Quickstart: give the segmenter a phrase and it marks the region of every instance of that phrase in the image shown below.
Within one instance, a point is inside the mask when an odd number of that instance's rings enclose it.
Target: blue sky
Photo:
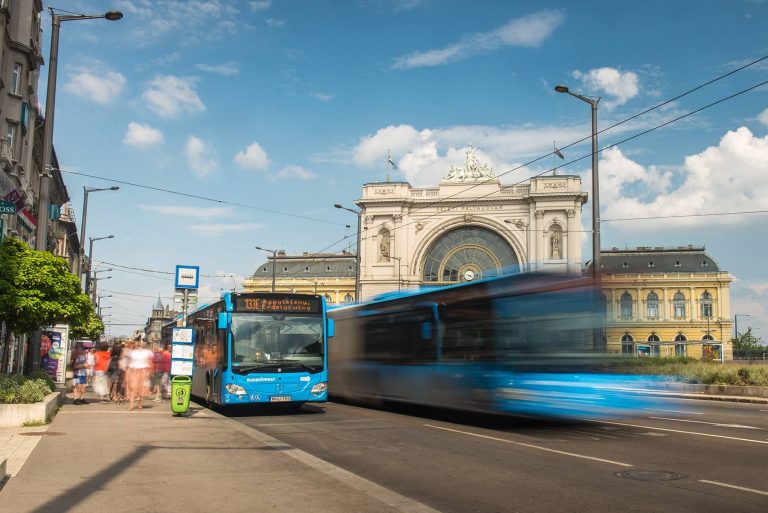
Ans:
[[[353,215],[333,208],[335,202],[352,207],[364,183],[385,179],[387,148],[399,165],[390,178],[419,186],[436,185],[452,164],[462,164],[468,142],[499,173],[506,184],[521,181],[552,166],[552,157],[522,166],[551,151],[554,140],[562,148],[591,134],[589,105],[552,89],[560,82],[585,95],[600,96],[599,127],[605,128],[767,55],[768,0],[645,2],[572,1],[544,2],[408,0],[310,1],[70,1],[57,7],[92,15],[116,8],[126,15],[121,21],[81,20],[61,24],[54,142],[62,169],[213,198],[239,205],[211,202],[123,185],[119,191],[89,194],[88,237],[115,236],[95,243],[94,260],[171,273],[177,263],[201,266],[201,295],[211,298],[254,272],[266,255],[253,247],[282,248],[289,252],[342,250],[354,240],[332,244],[352,234]],[[702,245],[733,277],[730,313],[751,315],[739,319],[740,332],[752,325],[759,337],[768,338],[766,213],[708,216],[699,214],[768,211],[768,87],[762,86],[602,152],[600,166],[603,247]],[[601,134],[600,147],[605,147],[768,80],[767,59]],[[171,297],[173,284],[169,275],[113,267],[112,278],[100,284],[113,323],[138,323],[110,328],[111,335],[127,334],[144,323],[156,296]],[[113,183],[67,172],[65,178],[79,222],[84,187],[108,187]],[[560,172],[582,175],[585,191],[590,192],[590,159],[567,164]],[[566,163],[589,153],[588,142],[565,148]],[[48,61],[50,17],[44,17],[44,55]],[[46,65],[42,68],[40,102],[45,102]],[[590,259],[591,242],[585,234],[582,254]],[[585,205],[583,223],[589,227],[591,204]],[[618,221],[655,216],[662,219]]]

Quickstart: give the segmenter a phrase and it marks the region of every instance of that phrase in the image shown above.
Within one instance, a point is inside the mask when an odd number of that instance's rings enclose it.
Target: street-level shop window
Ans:
[[[622,351],[622,355],[634,355],[634,340],[632,336],[628,334],[624,334],[621,339]]]

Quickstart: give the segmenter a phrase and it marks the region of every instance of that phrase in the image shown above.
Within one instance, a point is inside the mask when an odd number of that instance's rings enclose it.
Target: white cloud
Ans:
[[[489,32],[469,34],[464,36],[457,42],[440,49],[412,53],[408,55],[399,57],[394,62],[393,67],[399,69],[435,66],[457,61],[479,54],[488,53],[504,46],[523,47],[538,47],[565,21],[565,14],[558,10],[544,10],[519,18],[513,19],[505,25]]]
[[[267,10],[271,7],[272,1],[270,0],[254,0],[250,2],[251,10],[254,12],[261,12]]]
[[[185,43],[190,41],[217,40],[237,32],[239,26],[246,23],[242,12],[236,2],[225,0],[165,0],[161,2],[153,0],[120,1],[119,8],[134,20],[132,38],[139,44],[152,44],[164,38],[175,38],[175,42]]]
[[[81,67],[76,72],[69,75],[69,82],[65,84],[64,89],[69,92],[83,99],[90,100],[102,105],[107,104],[116,99],[123,89],[126,83],[126,79],[122,74],[106,69],[99,65],[94,67]]]
[[[335,95],[319,92],[312,92],[308,94],[312,97],[324,102],[328,102],[334,99]]]
[[[294,166],[287,166],[280,170],[275,176],[276,179],[284,179],[297,178],[303,180],[311,180],[317,177],[315,173],[300,166],[292,165]]]
[[[418,130],[409,124],[380,128],[375,134],[362,137],[354,148],[347,152],[337,151],[311,159],[320,162],[349,160],[358,167],[386,170],[387,155],[388,149],[405,179],[415,186],[434,185],[444,178],[452,165],[463,165],[465,160],[464,152],[468,144],[473,143],[481,161],[489,164],[495,171],[497,175],[519,167],[522,160],[551,152],[550,141],[576,140],[583,136],[583,131],[577,127],[568,129],[553,127],[523,127],[457,126],[445,128]],[[523,167],[500,178],[505,182],[520,181],[531,175],[531,171]]]
[[[266,170],[269,166],[271,162],[266,152],[257,142],[253,142],[244,150],[237,153],[234,158],[234,162],[240,167],[244,169],[259,170]]]
[[[572,76],[577,79],[581,80],[586,90],[598,92],[602,91],[607,94],[614,98],[603,103],[606,108],[610,108],[621,105],[625,103],[639,94],[639,79],[637,74],[633,72],[622,72],[614,68],[602,67],[604,68],[594,69],[585,73],[578,71],[572,72]]]
[[[214,223],[201,223],[197,224],[186,226],[187,230],[198,235],[211,236],[223,235],[229,233],[239,233],[253,231],[261,229],[263,226],[257,223],[236,223],[232,224]]]
[[[147,148],[161,144],[164,142],[164,137],[161,131],[150,126],[134,122],[130,122],[122,142],[125,144],[141,148]]]
[[[768,173],[768,136],[762,138],[754,136],[746,127],[724,134],[718,146],[712,146],[697,154],[686,157],[684,164],[676,173],[676,179],[672,180],[673,172],[661,172],[653,167],[645,168],[623,156],[618,149],[605,150],[600,163],[601,199],[605,219],[656,216],[668,216],[714,213],[735,210],[768,210],[768,182],[764,178]],[[734,223],[744,219],[739,216],[704,216],[670,220],[662,225],[655,223],[631,223],[631,230],[658,230],[664,227],[694,226],[711,227],[718,223]]]
[[[766,108],[762,113],[758,115],[758,120],[762,123],[766,125],[768,125],[768,108]]]
[[[202,71],[221,75],[226,76],[238,75],[240,72],[239,66],[234,62],[230,62],[217,65],[212,65],[201,63],[202,64],[197,64],[194,66]]]
[[[191,207],[171,205],[153,205],[139,204],[138,207],[143,210],[158,213],[164,215],[182,217],[189,217],[201,219],[208,219],[228,217],[232,217],[234,210],[230,207]]]
[[[269,27],[274,28],[283,28],[286,26],[286,22],[283,20],[268,18],[265,22]]]
[[[142,97],[152,109],[156,111],[162,118],[175,118],[181,111],[192,112],[198,112],[206,109],[194,88],[196,79],[167,75],[169,76],[160,76],[152,80],[148,89],[143,93]]]
[[[209,143],[193,135],[188,138],[185,148],[185,156],[189,167],[198,177],[204,177],[213,172],[217,167],[217,163],[215,157],[215,150]]]

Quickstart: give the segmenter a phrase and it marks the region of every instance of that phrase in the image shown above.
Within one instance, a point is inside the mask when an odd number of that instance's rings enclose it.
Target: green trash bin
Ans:
[[[173,376],[171,383],[171,409],[174,415],[180,415],[187,412],[189,406],[192,380],[190,376]]]

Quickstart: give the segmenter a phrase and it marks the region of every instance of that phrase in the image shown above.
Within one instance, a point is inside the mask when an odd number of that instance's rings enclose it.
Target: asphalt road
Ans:
[[[768,511],[768,405],[692,400],[666,399],[656,409],[639,411],[634,417],[605,422],[581,421],[554,422],[460,414],[409,407],[391,407],[381,410],[340,403],[303,407],[301,411],[267,409],[225,412],[229,417],[400,494],[447,513],[488,512],[643,512],[740,513]]]

